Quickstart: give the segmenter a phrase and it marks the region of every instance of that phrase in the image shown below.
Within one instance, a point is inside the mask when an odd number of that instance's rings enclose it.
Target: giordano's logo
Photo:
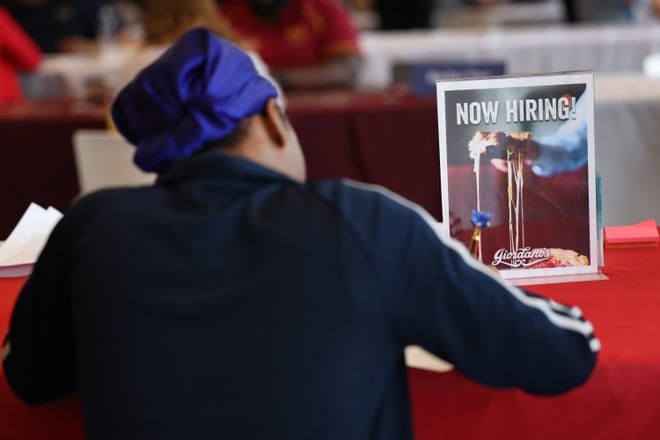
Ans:
[[[515,249],[517,250],[500,249],[495,252],[492,264],[494,266],[504,265],[512,268],[529,267],[546,260],[550,258],[550,253],[547,248],[533,249],[530,247]]]

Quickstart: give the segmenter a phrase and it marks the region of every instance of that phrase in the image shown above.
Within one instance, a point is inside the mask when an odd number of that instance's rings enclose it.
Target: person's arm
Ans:
[[[363,200],[355,210],[370,209],[373,221],[361,228],[366,248],[371,250],[373,259],[378,265],[378,274],[384,274],[381,290],[385,308],[404,345],[418,345],[451,363],[466,376],[482,384],[494,387],[517,387],[537,394],[555,394],[569,390],[583,383],[589,376],[595,364],[600,342],[595,338],[592,325],[583,319],[579,309],[559,305],[541,297],[530,295],[510,284],[472,258],[464,247],[437,230],[430,215],[418,207],[393,195],[382,195],[377,203]]]
[[[37,68],[41,60],[41,51],[4,8],[0,7],[0,28],[2,28],[3,38],[3,43],[2,48],[3,56],[12,61],[16,68],[21,70],[30,71]]]
[[[298,90],[328,88],[352,88],[355,84],[360,61],[359,57],[354,54],[343,54],[336,55],[318,64],[305,67],[285,69],[274,72],[274,76],[280,85],[286,90]]]
[[[6,378],[14,393],[25,402],[33,405],[48,402],[76,390],[76,361],[70,291],[70,272],[68,250],[71,244],[71,237],[65,216],[55,228],[35,266],[32,274],[19,295],[12,314],[9,332],[5,339],[3,350],[3,364]]]

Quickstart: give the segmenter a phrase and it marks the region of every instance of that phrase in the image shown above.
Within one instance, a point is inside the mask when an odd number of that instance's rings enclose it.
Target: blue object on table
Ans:
[[[479,226],[480,229],[484,229],[489,226],[489,223],[493,216],[491,213],[482,211],[472,210],[472,215],[471,220],[473,227]]]
[[[483,61],[479,62],[461,61],[453,62],[400,63],[394,66],[394,78],[395,82],[401,82],[408,85],[412,94],[418,96],[434,96],[436,93],[436,81],[459,78],[478,77],[498,76],[506,74],[506,64],[502,61]]]

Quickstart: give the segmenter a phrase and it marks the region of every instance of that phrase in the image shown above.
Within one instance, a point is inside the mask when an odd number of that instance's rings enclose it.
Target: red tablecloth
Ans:
[[[471,383],[455,372],[436,374],[419,370],[411,370],[410,374],[414,409],[414,420],[418,439],[540,439],[647,440],[660,438],[660,319],[660,248],[644,249],[621,249],[605,251],[607,281],[534,286],[533,290],[560,301],[577,304],[594,324],[597,334],[604,345],[594,374],[585,386],[573,392],[555,398],[537,397],[513,390],[493,390]]]
[[[474,384],[455,372],[437,373],[414,369],[409,370],[416,436],[418,440],[464,439],[585,440],[652,440],[660,437],[660,322],[660,248],[607,250],[605,256],[607,281],[535,286],[534,290],[559,300],[580,306],[593,324],[604,346],[595,373],[585,386],[565,395],[551,398],[532,396],[516,390],[493,390]],[[0,437],[14,440],[71,439],[82,438],[78,400],[73,397],[38,408],[28,408],[13,396],[4,380],[0,380]],[[0,279],[0,332],[5,333],[13,301],[24,279]]]
[[[16,398],[11,391],[2,371],[2,376],[0,380],[0,438],[10,440],[45,440],[49,439],[58,440],[74,440],[83,438],[80,410],[80,402],[77,396],[69,396],[57,402],[34,408],[28,406]],[[0,330],[3,339],[7,331],[14,302],[20,288],[24,284],[25,278],[4,279],[0,277]]]

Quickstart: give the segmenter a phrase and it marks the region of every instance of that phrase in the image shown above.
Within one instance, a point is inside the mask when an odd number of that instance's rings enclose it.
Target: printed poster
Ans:
[[[466,245],[477,259],[496,268],[507,278],[526,278],[599,273],[600,248],[597,230],[593,110],[593,73],[579,73],[441,81],[437,83],[439,138],[443,211],[443,224],[449,234]],[[488,224],[475,236],[473,222],[481,214],[491,218]]]

